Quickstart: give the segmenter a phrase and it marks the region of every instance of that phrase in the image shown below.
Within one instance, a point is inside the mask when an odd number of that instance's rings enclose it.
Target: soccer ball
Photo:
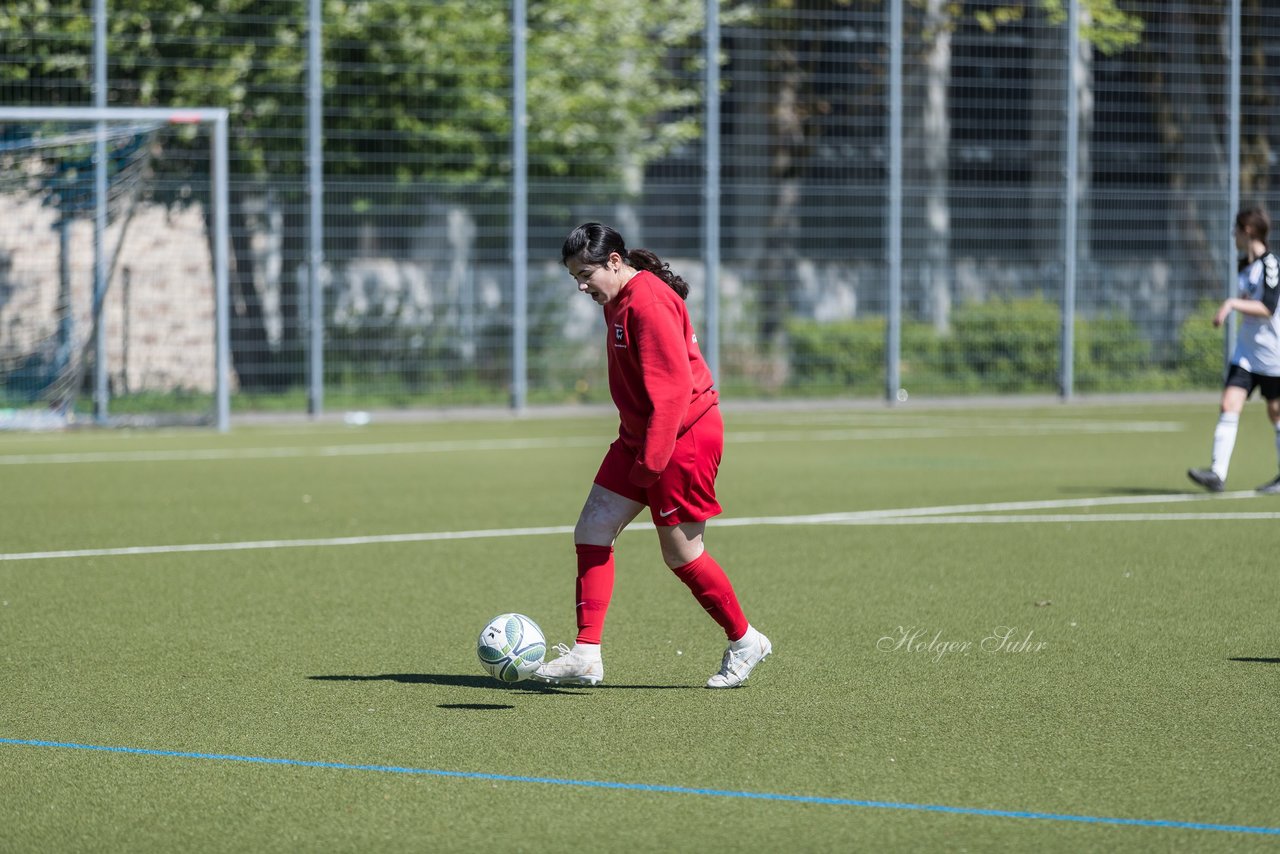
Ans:
[[[506,613],[493,618],[482,631],[477,641],[477,654],[481,664],[490,675],[503,682],[511,683],[520,681],[530,676],[542,663],[547,648],[543,633],[536,623],[528,617],[518,613]]]

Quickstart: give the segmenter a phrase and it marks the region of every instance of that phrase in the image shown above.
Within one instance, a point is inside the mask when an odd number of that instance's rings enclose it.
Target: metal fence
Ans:
[[[600,219],[669,261],[694,286],[689,304],[728,397],[897,397],[985,393],[1125,391],[1216,387],[1221,377],[1224,335],[1210,326],[1210,307],[1233,288],[1232,211],[1241,206],[1276,207],[1280,8],[1263,0],[1010,0],[1000,3],[886,0],[690,3],[679,0],[323,0],[139,0],[106,8],[104,0],[11,0],[0,14],[0,105],[220,106],[229,109],[233,408],[309,409],[606,400],[598,307],[576,294],[558,259],[561,239],[578,222]],[[157,181],[183,169],[178,142],[152,157]]]

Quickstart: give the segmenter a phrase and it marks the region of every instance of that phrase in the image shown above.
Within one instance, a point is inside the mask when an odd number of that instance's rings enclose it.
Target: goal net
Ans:
[[[225,350],[226,250],[225,199],[225,111],[202,111],[0,108],[0,429],[58,428],[70,424],[211,424],[225,430],[229,375]]]

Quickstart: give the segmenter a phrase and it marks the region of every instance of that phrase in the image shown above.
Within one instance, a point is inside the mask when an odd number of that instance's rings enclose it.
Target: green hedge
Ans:
[[[1186,319],[1179,330],[1179,366],[1181,375],[1189,387],[1219,387],[1224,378],[1224,332],[1212,326],[1211,319],[1218,306],[1218,302],[1207,300],[1201,303],[1195,312]]]
[[[901,382],[910,391],[961,393],[983,391],[1003,393],[1057,391],[1059,378],[1060,316],[1058,305],[1040,298],[990,301],[953,310],[949,335],[940,335],[927,323],[904,323],[901,333]],[[1151,343],[1131,320],[1117,314],[1076,320],[1074,348],[1074,391],[1145,391],[1212,387],[1221,382],[1222,334],[1208,323],[1214,306],[1202,306],[1183,324],[1171,358],[1159,359]],[[791,355],[790,384],[794,392],[839,389],[844,393],[875,394],[884,387],[886,322],[882,317],[835,323],[793,320],[788,326]]]

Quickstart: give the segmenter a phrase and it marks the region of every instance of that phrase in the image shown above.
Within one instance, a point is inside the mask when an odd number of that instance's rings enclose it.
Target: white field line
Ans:
[[[1216,495],[1195,495],[1117,496],[1098,498],[996,503],[980,505],[960,505],[794,516],[741,517],[716,519],[713,523],[717,528],[759,526],[829,525],[970,524],[1057,523],[1116,521],[1169,521],[1280,520],[1280,512],[1145,514],[1067,514],[1045,515],[1023,514],[988,516],[974,515],[1010,510],[1081,508],[1130,504],[1152,504],[1257,497],[1255,492],[1241,491]],[[0,561],[13,561],[292,548],[311,548],[572,534],[573,526],[539,527],[397,534],[305,539],[141,546],[0,554]]]
[[[968,515],[917,517],[897,517],[836,522],[827,524],[864,525],[883,525],[986,524],[1052,523],[1142,522],[1183,521],[1280,521],[1280,512],[1236,512],[1232,513],[1197,513],[1153,514],[1131,513],[1099,514],[1062,514],[986,516]]]
[[[435,532],[285,540],[271,540],[219,543],[163,545],[0,554],[0,561],[34,560],[45,559],[233,551],[269,549],[346,546],[531,536],[554,534],[572,534],[574,526],[560,526],[444,532]]]
[[[473,439],[344,445],[189,449],[0,455],[0,465],[166,462],[306,458],[326,458],[481,451],[514,451],[603,447],[611,440],[609,436],[561,437],[506,439]],[[907,427],[883,425],[877,427],[811,430],[730,431],[726,436],[726,444],[837,442],[847,441],[1060,435],[1075,433],[1135,433],[1178,432],[1182,425],[1168,422],[1040,422],[1019,424],[976,424],[950,427],[945,424],[923,427]]]
[[[1252,490],[1217,494],[1199,493],[1193,494],[1183,493],[1046,500],[871,510],[784,517],[766,517],[735,519],[718,519],[711,523],[717,527],[756,524],[791,525],[871,523],[878,520],[917,517],[938,517],[946,515],[1013,511],[1100,507],[1105,506],[1178,503],[1258,497]]]
[[[1175,421],[1141,420],[1119,420],[1072,417],[1038,417],[1025,418],[1013,415],[1009,418],[975,415],[918,414],[914,415],[881,413],[815,413],[772,414],[766,416],[738,413],[728,416],[734,426],[750,425],[754,421],[778,427],[883,427],[944,426],[962,429],[997,429],[1013,423],[1057,430],[1103,430],[1120,426],[1129,430],[1140,430],[1146,432],[1179,432],[1185,425]]]
[[[0,465],[111,463],[307,458],[367,456],[497,450],[535,450],[607,445],[608,441],[597,437],[558,437],[546,439],[466,440],[372,444],[362,445],[334,445],[314,447],[278,447],[128,451],[110,451],[48,454],[0,455]]]
[[[875,439],[993,437],[1086,434],[1165,433],[1179,432],[1184,428],[1180,424],[1168,422],[1051,422],[1038,422],[957,424],[953,423],[902,426],[883,424],[858,428],[837,428],[803,431],[734,431],[726,433],[726,442],[770,442],[782,439],[801,441],[839,441]]]

